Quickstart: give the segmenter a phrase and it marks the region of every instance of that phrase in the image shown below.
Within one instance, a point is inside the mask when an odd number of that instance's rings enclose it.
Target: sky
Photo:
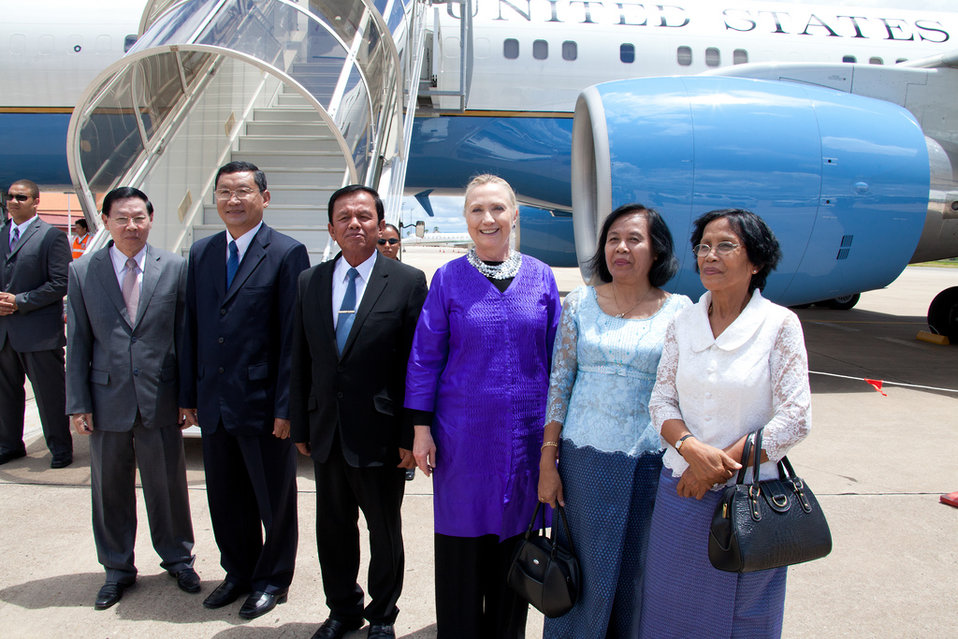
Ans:
[[[440,232],[466,232],[465,224],[462,212],[463,202],[461,197],[447,197],[430,197],[435,216],[430,219],[414,198],[405,197],[402,207],[402,221],[404,225],[414,225],[417,220],[425,220],[429,232],[438,227]],[[743,6],[758,4],[797,4],[827,6],[856,6],[880,8],[892,8],[928,11],[938,10],[952,12],[958,9],[958,0],[919,0],[909,3],[904,0],[821,0],[814,1],[796,0],[761,0],[757,2],[750,2],[746,0],[727,0],[728,5]],[[411,227],[405,233],[412,233]]]

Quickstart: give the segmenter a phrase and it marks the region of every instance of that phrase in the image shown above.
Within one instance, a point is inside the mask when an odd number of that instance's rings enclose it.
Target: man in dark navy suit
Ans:
[[[215,180],[214,192],[218,214],[226,225],[226,231],[197,241],[190,250],[187,282],[186,325],[181,353],[181,384],[180,401],[184,422],[201,426],[210,515],[226,578],[204,601],[206,608],[220,608],[249,593],[238,614],[247,620],[259,617],[285,601],[293,573],[297,544],[296,483],[296,453],[289,437],[290,428],[288,402],[293,310],[298,274],[310,265],[304,245],[269,228],[261,219],[270,199],[264,173],[248,162],[232,162],[220,168]]]
[[[329,232],[343,250],[338,257],[301,274],[295,312],[294,342],[290,402],[294,441],[302,454],[311,455],[314,462],[317,506],[316,527],[319,559],[330,616],[314,635],[314,639],[340,639],[369,619],[368,639],[394,639],[394,627],[403,580],[404,560],[400,511],[404,490],[406,468],[413,468],[411,420],[403,420],[406,368],[417,321],[427,292],[423,272],[377,253],[377,241],[384,226],[384,206],[377,193],[367,186],[351,185],[334,192],[329,201]],[[371,548],[368,578],[369,604],[364,606],[364,593],[357,581],[360,562],[357,520],[360,508],[367,523]]]

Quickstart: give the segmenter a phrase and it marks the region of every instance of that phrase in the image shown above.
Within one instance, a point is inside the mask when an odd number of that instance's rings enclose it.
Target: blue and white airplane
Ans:
[[[751,208],[768,219],[783,244],[785,259],[768,284],[769,296],[788,305],[835,298],[836,306],[853,304],[859,292],[888,285],[908,263],[958,256],[958,17],[956,13],[763,2],[680,0],[665,4],[623,0],[470,0],[425,3],[412,0],[341,0],[346,21],[355,7],[378,11],[389,30],[423,6],[430,21],[403,183],[407,193],[459,194],[469,175],[490,170],[509,179],[522,201],[519,248],[558,266],[584,262],[594,249],[596,228],[612,207],[633,200],[658,208],[682,247],[693,218],[708,209],[731,206]],[[48,186],[76,185],[63,154],[73,105],[90,98],[90,84],[102,70],[123,68],[122,53],[132,46],[131,56],[145,55],[142,30],[154,44],[161,39],[149,22],[175,4],[210,7],[210,15],[227,5],[250,14],[280,8],[314,11],[319,3],[293,0],[194,0],[190,2],[103,0],[93,4],[48,1],[8,6],[0,30],[0,154],[0,184],[27,175]],[[929,317],[940,331],[958,331],[958,286],[937,297]],[[683,269],[670,287],[695,296],[701,289],[690,255],[683,255]],[[396,45],[401,57],[409,53],[409,43]]]

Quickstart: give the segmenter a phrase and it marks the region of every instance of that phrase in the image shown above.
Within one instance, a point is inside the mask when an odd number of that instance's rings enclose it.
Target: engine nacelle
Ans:
[[[578,99],[573,130],[572,192],[577,255],[581,269],[595,251],[598,229],[609,212],[623,203],[636,202],[658,209],[670,226],[682,268],[667,288],[696,297],[703,291],[688,242],[692,220],[708,210],[723,208],[747,208],[764,217],[780,241],[784,258],[769,278],[765,295],[783,304],[805,303],[882,287],[894,280],[908,263],[918,243],[927,214],[930,176],[928,149],[921,128],[909,111],[890,103],[808,85],[727,77],[674,77],[629,80],[596,85],[585,90]]]

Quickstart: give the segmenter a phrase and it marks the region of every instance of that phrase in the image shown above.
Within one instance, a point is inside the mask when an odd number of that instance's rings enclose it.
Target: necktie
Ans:
[[[234,240],[231,240],[229,244],[229,256],[227,262],[227,275],[226,284],[228,290],[234,278],[239,266],[238,248]]]
[[[127,259],[126,264],[126,270],[123,281],[122,288],[122,293],[128,312],[131,323],[135,321],[137,311],[140,292],[137,282],[138,265],[132,257]]]
[[[19,227],[13,227],[10,237],[9,249],[12,252],[19,239]]]
[[[336,330],[336,337],[339,353],[342,354],[355,316],[356,294],[356,287],[355,282],[358,272],[355,268],[350,268],[347,273],[348,282],[345,294],[339,312]]]

